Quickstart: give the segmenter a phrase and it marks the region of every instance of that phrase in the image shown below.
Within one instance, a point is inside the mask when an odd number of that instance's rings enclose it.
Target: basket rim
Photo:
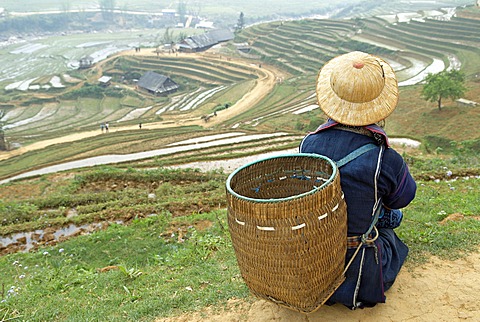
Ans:
[[[318,191],[323,189],[327,185],[331,183],[337,174],[338,168],[335,162],[331,159],[326,156],[318,154],[312,153],[293,153],[289,154],[285,154],[267,157],[257,160],[248,163],[238,168],[231,173],[228,177],[226,183],[226,188],[229,193],[237,198],[247,201],[251,201],[259,203],[270,203],[283,202],[297,199],[313,194]],[[319,186],[314,188],[309,191],[296,195],[282,198],[260,199],[248,197],[241,195],[234,191],[231,187],[231,182],[234,176],[239,172],[253,165],[271,159],[290,158],[293,157],[307,157],[324,160],[331,164],[332,168],[332,173],[326,182]]]

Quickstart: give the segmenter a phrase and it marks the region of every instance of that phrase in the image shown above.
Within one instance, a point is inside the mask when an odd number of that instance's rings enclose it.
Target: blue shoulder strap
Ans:
[[[337,167],[339,168],[343,166],[353,160],[365,153],[377,147],[378,146],[373,143],[369,143],[367,144],[362,146],[353,151],[346,156],[340,160],[336,162]]]
[[[340,160],[336,162],[338,168],[341,167],[365,153],[376,148],[378,146],[373,143],[369,143],[362,146],[353,151],[346,156]],[[362,235],[362,242],[365,242],[376,224],[381,210],[381,201],[377,199],[377,203],[374,206],[374,211],[372,215],[372,221],[370,226],[366,233]],[[383,152],[383,147],[380,147],[380,152],[379,159],[377,165],[377,170],[375,174],[375,190],[376,188],[377,181],[380,173],[380,165],[381,159]]]

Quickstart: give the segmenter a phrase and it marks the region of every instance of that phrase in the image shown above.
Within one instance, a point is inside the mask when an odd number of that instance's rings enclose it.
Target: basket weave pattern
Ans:
[[[308,313],[314,311],[321,306],[344,280],[343,271],[345,262],[347,227],[346,206],[341,189],[338,171],[332,161],[325,157],[302,154],[294,154],[259,161],[239,169],[231,174],[227,182],[228,223],[237,260],[243,278],[249,289],[257,296],[298,311]]]

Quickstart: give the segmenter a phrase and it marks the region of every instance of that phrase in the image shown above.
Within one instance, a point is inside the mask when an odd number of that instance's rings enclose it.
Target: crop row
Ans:
[[[245,36],[256,35],[252,39],[248,39],[249,43],[253,43],[253,50],[262,56],[265,60],[274,62],[281,67],[286,69],[295,75],[316,73],[321,65],[333,57],[344,52],[355,50],[373,51],[375,53],[380,53],[382,49],[373,45],[363,44],[350,40],[350,37],[355,34],[357,27],[354,22],[349,22],[326,20],[308,20],[304,21],[283,22],[282,24],[268,27],[255,26],[253,31],[248,31],[246,35],[240,35],[241,39],[245,39]],[[263,30],[258,35],[256,31],[259,29]],[[291,66],[300,66],[300,68],[294,68]]]
[[[140,73],[151,70],[157,71],[161,74],[167,74],[173,79],[177,76],[182,76],[186,78],[194,78],[199,81],[210,83],[224,84],[241,81],[252,77],[252,74],[236,69],[230,68],[226,65],[219,66],[215,64],[202,61],[189,60],[179,59],[175,60],[165,59],[142,59],[140,60],[135,57],[129,57],[127,58],[121,58],[113,64],[113,68],[118,69],[122,69],[124,65],[128,66],[128,69],[132,69]]]
[[[264,121],[274,118],[276,114],[292,108],[298,103],[295,97],[309,96],[297,90],[315,75],[321,65],[336,55],[353,50],[360,50],[393,58],[401,62],[407,67],[411,65],[410,56],[429,64],[434,56],[446,60],[446,53],[456,53],[459,49],[470,50],[477,50],[467,42],[463,44],[453,43],[449,37],[455,37],[460,41],[464,40],[472,41],[478,38],[478,29],[473,28],[473,21],[462,19],[454,19],[450,22],[441,22],[442,27],[453,26],[446,31],[450,36],[442,38],[443,30],[436,30],[432,27],[440,23],[430,19],[423,23],[400,24],[394,25],[388,24],[380,18],[371,18],[353,21],[319,20],[308,20],[256,25],[238,34],[236,41],[245,41],[252,45],[253,52],[260,55],[264,60],[275,64],[295,75],[299,76],[296,81],[286,85],[281,85],[279,90],[271,95],[279,98],[279,104],[267,98],[260,104],[261,108],[250,111],[245,115],[234,118],[230,122],[241,122],[241,118]],[[372,45],[350,39],[361,31],[360,37],[377,41],[379,46]],[[401,51],[385,49],[381,44],[389,45],[394,48],[405,49]],[[461,36],[461,24],[465,24],[465,34]],[[287,86],[291,86],[294,90],[289,90]],[[282,95],[286,98],[281,100]]]
[[[28,107],[27,109],[36,113],[28,118],[25,112],[16,117],[9,122],[9,132],[19,135],[27,135],[30,133],[42,133],[43,138],[47,138],[49,132],[70,132],[93,127],[97,128],[103,122],[112,122],[119,119],[133,109],[125,106],[121,103],[126,98],[106,97],[99,99],[84,97],[71,101],[66,101],[51,103],[42,106],[38,105],[37,108]],[[142,104],[148,103],[148,100]]]
[[[473,51],[477,48],[471,45],[477,42],[480,33],[479,29],[475,28],[473,20],[456,18],[451,21],[440,22],[429,19],[424,23],[414,22],[409,24],[401,23],[394,25],[388,24],[380,18],[371,18],[353,21],[317,20],[309,20],[267,24],[255,26],[237,36],[241,40],[247,41],[253,45],[253,50],[267,61],[274,62],[295,75],[306,73],[314,73],[326,61],[339,54],[353,50],[360,50],[397,57],[401,59],[402,54],[389,51],[373,45],[369,46],[349,39],[361,30],[361,36],[394,47],[403,49],[410,53],[424,55],[423,61],[430,61],[432,56],[445,59],[447,52],[455,53],[460,49]]]

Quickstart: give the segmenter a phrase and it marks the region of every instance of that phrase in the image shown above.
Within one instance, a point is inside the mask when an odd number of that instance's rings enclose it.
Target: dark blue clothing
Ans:
[[[408,248],[394,233],[393,229],[399,226],[403,214],[397,209],[407,206],[415,196],[416,185],[402,157],[394,150],[388,147],[388,138],[382,129],[374,125],[364,127],[363,131],[350,130],[333,121],[329,121],[314,132],[307,135],[303,140],[300,146],[300,152],[321,154],[335,161],[339,160],[358,148],[368,143],[383,144],[385,148],[381,162],[381,169],[377,183],[377,196],[375,192],[375,187],[377,164],[379,157],[380,146],[363,154],[340,168],[340,181],[347,205],[348,219],[348,236],[358,236],[364,234],[370,227],[374,212],[374,206],[377,199],[382,200],[383,208],[377,225],[379,236],[374,245],[364,245],[346,273],[346,280],[333,295],[330,299],[330,303],[342,303],[351,308],[366,306],[372,306],[380,302],[386,302],[384,293],[393,283],[408,253]],[[350,260],[356,249],[347,249],[346,264]]]

